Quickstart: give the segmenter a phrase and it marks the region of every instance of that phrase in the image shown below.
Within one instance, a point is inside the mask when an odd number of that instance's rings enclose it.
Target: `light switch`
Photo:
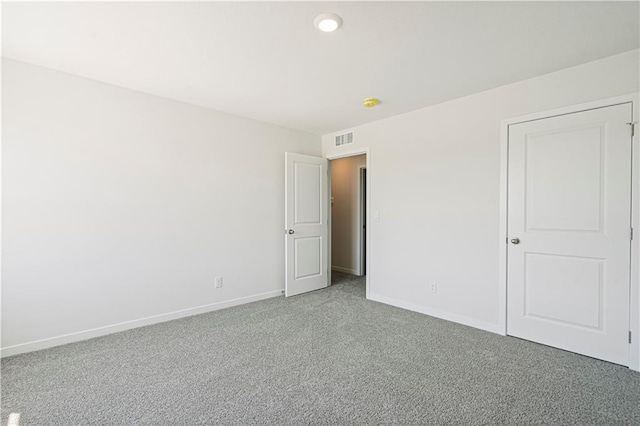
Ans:
[[[379,211],[375,211],[374,210],[373,215],[374,220],[380,220],[378,219],[380,218]]]

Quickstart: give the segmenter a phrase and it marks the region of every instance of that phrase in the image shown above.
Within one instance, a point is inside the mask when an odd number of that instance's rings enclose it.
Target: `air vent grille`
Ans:
[[[350,144],[354,142],[353,132],[348,132],[348,133],[337,135],[335,137],[335,147]]]

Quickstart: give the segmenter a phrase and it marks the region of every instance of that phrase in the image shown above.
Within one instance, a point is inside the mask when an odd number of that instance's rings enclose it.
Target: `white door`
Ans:
[[[291,296],[323,288],[328,287],[328,201],[328,159],[292,153],[285,153],[285,161],[286,165],[285,178],[285,296]]]
[[[628,365],[629,352],[628,335],[629,330],[631,171],[631,131],[627,123],[632,121],[631,103],[627,103],[517,124],[509,126],[508,203],[508,296],[507,333],[511,335],[619,364]]]

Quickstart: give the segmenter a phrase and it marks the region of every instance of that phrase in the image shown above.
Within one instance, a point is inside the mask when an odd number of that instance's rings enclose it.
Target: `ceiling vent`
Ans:
[[[336,147],[353,143],[354,137],[353,132],[343,133],[345,134],[336,135],[335,138],[335,145]]]

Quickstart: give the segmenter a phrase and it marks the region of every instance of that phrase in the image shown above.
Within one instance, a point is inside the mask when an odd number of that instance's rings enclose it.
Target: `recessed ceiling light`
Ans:
[[[317,16],[314,20],[314,25],[320,30],[324,32],[331,32],[335,31],[341,27],[343,22],[342,18],[335,14],[329,13],[325,13]]]

